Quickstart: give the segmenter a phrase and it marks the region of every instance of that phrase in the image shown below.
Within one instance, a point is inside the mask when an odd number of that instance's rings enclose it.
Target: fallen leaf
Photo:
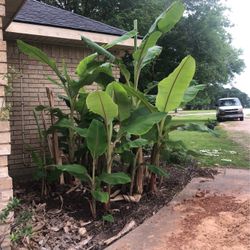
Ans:
[[[91,221],[86,221],[88,222],[80,221],[80,226],[83,227],[91,223],[93,222]]]
[[[81,227],[81,229],[80,227],[78,231],[79,235],[84,236],[87,232],[86,228],[85,227]]]
[[[69,233],[70,229],[70,228],[66,226],[64,227],[63,228],[63,229],[65,233]]]
[[[88,236],[86,239],[78,243],[77,247],[80,249],[81,249],[86,245],[90,242],[89,241],[94,237],[92,236]]]
[[[130,231],[131,230],[136,226],[136,222],[133,220],[131,221],[125,225],[123,229],[116,235],[104,241],[104,244],[107,245],[111,244],[114,241],[119,238],[123,235]]]
[[[51,227],[50,230],[51,230],[55,232],[61,231],[59,230],[62,228],[56,227]]]

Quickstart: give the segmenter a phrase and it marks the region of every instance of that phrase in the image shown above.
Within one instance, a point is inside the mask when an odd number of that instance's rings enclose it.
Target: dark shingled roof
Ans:
[[[121,35],[125,33],[125,31],[97,21],[85,17],[53,6],[40,2],[33,0],[27,0],[14,19],[14,21],[35,24],[72,29],[77,30],[87,31],[91,32],[108,34],[115,35]]]

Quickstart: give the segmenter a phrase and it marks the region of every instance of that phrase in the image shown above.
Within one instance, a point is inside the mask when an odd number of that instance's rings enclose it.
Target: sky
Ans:
[[[224,4],[230,8],[231,8],[231,12],[227,12],[228,17],[234,26],[228,31],[232,34],[233,40],[233,47],[240,48],[244,51],[242,57],[246,65],[244,72],[243,72],[232,81],[232,85],[237,88],[246,93],[250,96],[250,34],[249,30],[250,16],[250,0],[223,0]]]

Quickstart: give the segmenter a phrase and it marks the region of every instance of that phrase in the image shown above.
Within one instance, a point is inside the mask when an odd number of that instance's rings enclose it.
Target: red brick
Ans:
[[[0,156],[10,155],[11,151],[11,148],[10,144],[0,144]]]
[[[3,132],[10,131],[10,126],[8,121],[0,121],[0,131]]]
[[[8,201],[13,197],[13,193],[12,189],[8,189],[10,190],[5,190],[1,191],[0,189],[0,201]]]
[[[4,201],[0,201],[0,211],[6,207],[8,203],[7,201],[3,202]],[[1,227],[0,228],[0,236],[1,234]],[[0,226],[2,226],[2,224],[0,224]]]
[[[0,130],[0,145],[3,144],[10,143],[10,132],[9,131],[5,132],[1,132]]]
[[[0,41],[0,51],[6,51],[6,42],[4,41]]]
[[[0,17],[6,16],[5,15],[5,6],[4,5],[0,5]]]
[[[0,74],[6,74],[7,72],[7,64],[5,63],[1,63],[0,61]]]
[[[0,156],[0,167],[5,166],[7,166],[8,161],[8,157],[6,156]]]
[[[6,166],[2,167],[4,166],[0,166],[0,178],[7,177],[8,177],[8,167]],[[1,201],[1,197],[0,199]]]
[[[0,51],[0,62],[7,62],[7,56],[5,51]]]
[[[12,178],[8,177],[3,177],[1,178],[0,179],[0,190],[11,190],[12,188]]]
[[[0,74],[0,86],[4,86],[7,85],[7,79],[3,77],[5,76],[2,74]]]

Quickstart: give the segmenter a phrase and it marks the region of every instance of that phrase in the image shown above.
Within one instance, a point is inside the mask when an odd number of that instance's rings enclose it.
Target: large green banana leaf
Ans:
[[[118,114],[118,118],[121,122],[122,121],[126,119],[130,116],[131,106],[131,102],[125,89],[117,82],[111,82],[106,88],[106,92],[112,97],[114,101],[118,106],[118,110],[119,110]]]
[[[130,118],[123,122],[120,133],[127,132],[134,135],[142,135],[147,133],[154,125],[154,124],[159,123],[162,119],[166,117],[166,113],[158,112],[149,113],[145,108],[140,108],[133,113]]]
[[[170,31],[181,18],[183,14],[184,10],[184,6],[182,2],[180,1],[176,1],[157,18],[149,30],[149,32],[147,33],[138,49],[133,55],[134,59],[137,61],[142,61],[142,59],[146,54],[148,49],[156,44],[161,35]]]
[[[184,94],[182,104],[185,104],[191,101],[195,98],[199,91],[204,89],[207,86],[204,84],[198,84],[200,85],[196,85],[188,87]]]
[[[81,78],[85,78],[87,73],[89,73],[92,68],[91,66],[97,57],[98,55],[99,54],[96,53],[92,54],[88,56],[81,60],[77,67],[76,71],[77,75]]]
[[[151,112],[154,112],[158,110],[150,103],[149,102],[143,93],[138,90],[134,89],[134,88],[124,84],[121,84],[121,85],[127,92],[130,96],[134,96],[135,97],[139,100],[140,100],[143,105]]]
[[[92,49],[100,55],[102,55],[109,59],[109,61],[114,62],[116,58],[114,58],[116,57],[104,48],[96,43],[87,38],[83,36],[81,38],[84,43],[90,48]]]
[[[43,63],[48,65],[58,76],[61,80],[62,78],[62,77],[56,65],[56,62],[52,59],[48,57],[48,55],[41,50],[20,40],[17,40],[17,45],[20,51],[25,54],[32,58],[36,59]]]
[[[110,43],[104,46],[105,49],[108,49],[118,44],[120,44],[125,41],[135,36],[138,33],[134,30],[130,31],[121,36],[114,40]]]
[[[194,75],[195,71],[195,61],[193,57],[191,56],[186,56],[179,65],[170,75],[159,82],[158,87],[158,93],[156,97],[156,106],[160,112],[168,112],[178,108],[181,103],[183,99],[184,94]]]
[[[86,102],[87,106],[90,111],[99,115],[105,120],[106,124],[110,124],[114,118],[118,116],[118,106],[114,103],[112,99],[106,92],[102,91],[96,91],[94,92],[89,94],[86,100]]]
[[[90,151],[93,158],[94,159],[96,159],[100,156],[106,151],[107,145],[106,133],[105,128],[102,122],[99,121],[94,119],[91,123],[88,129],[87,136],[86,135],[87,146]]]

